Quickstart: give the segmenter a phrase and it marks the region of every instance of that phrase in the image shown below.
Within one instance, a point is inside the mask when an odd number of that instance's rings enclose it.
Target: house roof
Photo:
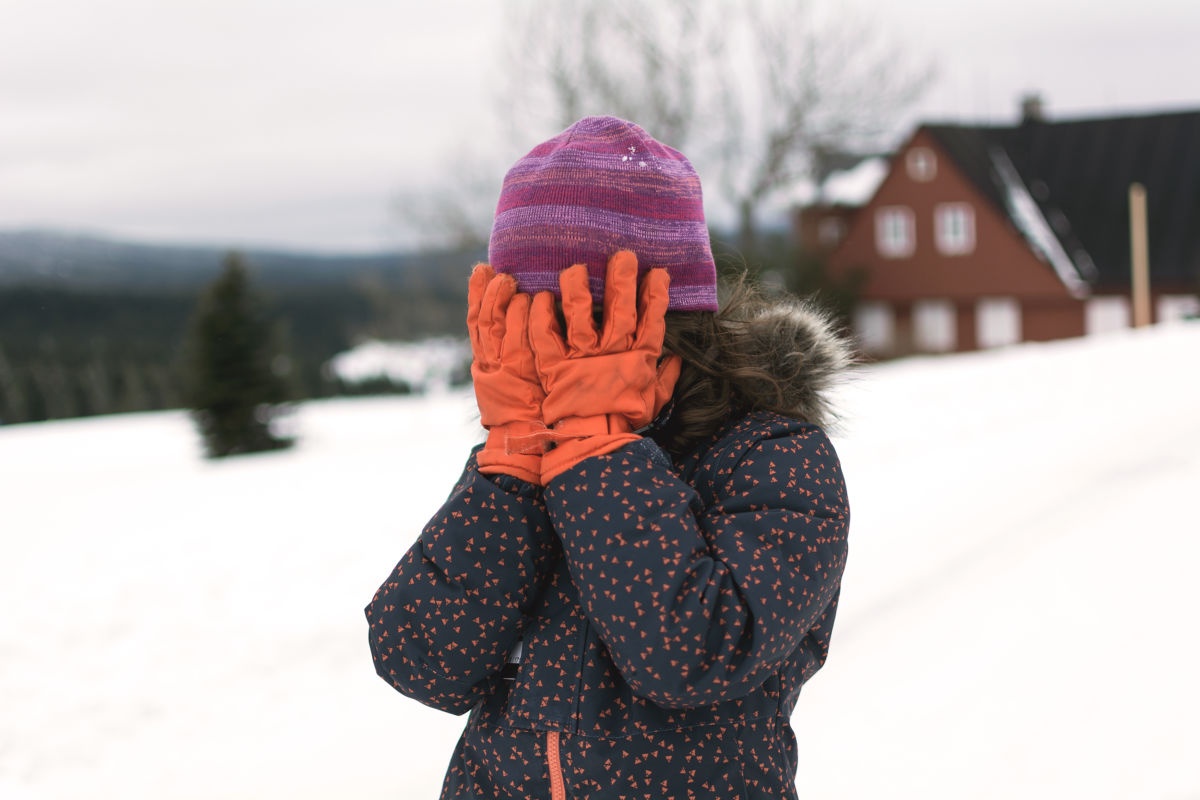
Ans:
[[[1128,189],[1136,181],[1147,189],[1151,280],[1195,287],[1200,281],[1200,110],[1149,115],[1058,121],[1027,121],[1014,126],[923,125],[972,183],[1006,215],[1054,267],[1069,288],[1080,290],[1128,285],[1130,256]]]

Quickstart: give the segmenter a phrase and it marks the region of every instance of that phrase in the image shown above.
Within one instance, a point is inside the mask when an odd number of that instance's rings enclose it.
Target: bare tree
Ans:
[[[654,136],[688,153],[702,173],[714,174],[718,195],[737,215],[741,248],[750,254],[756,249],[758,217],[765,204],[806,178],[822,178],[829,164],[848,152],[872,152],[928,82],[931,69],[911,66],[870,25],[852,17],[823,16],[806,0],[662,0],[651,4],[630,0],[530,0],[512,5],[507,61],[510,80],[502,101],[506,115],[528,140],[530,129],[559,130],[584,115],[606,113],[637,121]]]
[[[486,158],[459,154],[440,169],[442,177],[437,187],[406,190],[396,195],[393,204],[396,219],[408,239],[415,241],[419,246],[437,249],[444,248],[464,252],[479,250],[487,245],[492,216],[502,177],[497,166]]]
[[[634,120],[663,140],[683,145],[693,131],[707,95],[702,85],[710,57],[722,53],[723,40],[713,4],[688,0],[659,0],[655,3],[603,2],[592,0],[568,3],[528,0],[510,4],[505,72],[509,80],[501,101],[515,127],[514,135],[528,137],[527,123],[560,130],[586,114],[606,113]]]

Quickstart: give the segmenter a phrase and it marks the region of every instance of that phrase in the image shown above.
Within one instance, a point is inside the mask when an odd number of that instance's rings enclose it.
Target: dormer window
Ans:
[[[926,182],[933,180],[936,175],[937,167],[936,156],[931,149],[924,147],[914,147],[907,152],[906,159],[906,167],[909,176],[913,181]]]
[[[935,240],[938,251],[945,255],[964,255],[973,252],[975,248],[975,229],[973,208],[969,203],[956,202],[939,204],[935,209]]]
[[[915,228],[913,212],[910,208],[903,206],[886,206],[878,209],[875,220],[877,252],[885,258],[904,258],[912,255],[915,248]]]

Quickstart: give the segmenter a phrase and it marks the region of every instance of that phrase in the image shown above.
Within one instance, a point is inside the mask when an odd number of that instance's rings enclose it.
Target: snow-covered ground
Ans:
[[[440,337],[414,342],[389,342],[374,340],[365,341],[334,357],[329,364],[331,373],[347,384],[358,384],[381,379],[409,386],[417,393],[444,391],[469,371],[471,356],[469,341],[465,338]]]
[[[1200,324],[1093,339],[891,364],[863,370],[843,393],[846,426],[836,438],[849,480],[854,515],[851,556],[830,663],[805,689],[793,721],[799,738],[802,798],[1200,798],[1200,580],[1200,412]],[[297,414],[301,445],[291,451],[213,463],[202,460],[186,416],[166,413],[0,428],[0,798],[433,798],[462,720],[421,707],[395,693],[372,672],[361,609],[449,488],[478,433],[469,393],[307,404]]]

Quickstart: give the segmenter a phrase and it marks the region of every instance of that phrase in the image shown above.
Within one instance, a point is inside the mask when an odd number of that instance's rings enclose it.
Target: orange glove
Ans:
[[[633,252],[621,250],[610,259],[607,267],[602,326],[598,332],[593,319],[593,306],[586,265],[575,265],[560,274],[563,313],[567,330],[565,337],[556,317],[553,294],[543,291],[534,298],[530,319],[530,337],[541,382],[546,394],[542,409],[544,422],[553,427],[554,448],[543,456],[542,477],[543,484],[589,456],[607,453],[641,437],[633,432],[650,423],[670,397],[680,372],[681,360],[673,355],[661,360],[670,277],[664,269],[649,269],[638,290],[637,257]]]
[[[497,275],[488,264],[478,264],[472,273],[469,284],[467,326],[473,354],[471,371],[482,425],[489,431],[485,445],[476,458],[480,472],[486,474],[508,474],[540,485],[541,454],[546,428],[542,421],[542,404],[545,394],[539,382],[527,334],[531,301],[530,295],[518,293],[516,280],[508,274]]]

